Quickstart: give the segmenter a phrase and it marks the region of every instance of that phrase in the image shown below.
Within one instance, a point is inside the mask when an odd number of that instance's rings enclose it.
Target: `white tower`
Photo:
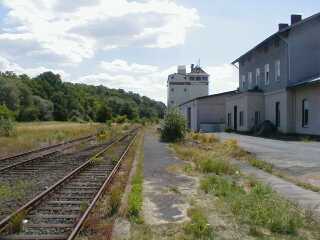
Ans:
[[[209,76],[199,65],[195,66],[192,64],[190,73],[186,73],[186,66],[178,66],[178,72],[168,76],[167,87],[167,104],[168,108],[176,107],[183,103],[198,97],[206,96],[209,92]]]

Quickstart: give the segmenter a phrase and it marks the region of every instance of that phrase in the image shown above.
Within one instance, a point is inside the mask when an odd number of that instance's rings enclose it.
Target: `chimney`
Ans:
[[[289,25],[289,24],[284,23],[280,23],[279,26],[279,31],[280,31],[290,26]]]
[[[302,19],[302,15],[293,14],[292,16],[291,14],[291,25],[295,24],[301,21]]]
[[[194,64],[191,64],[191,72],[193,72],[194,68]]]
[[[185,65],[182,65],[178,66],[178,74],[186,75],[186,66]]]

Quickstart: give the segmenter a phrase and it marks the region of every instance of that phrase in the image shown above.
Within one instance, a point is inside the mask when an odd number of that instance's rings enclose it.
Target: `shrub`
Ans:
[[[12,119],[7,119],[0,117],[0,136],[8,137],[16,135],[15,124]]]
[[[234,130],[230,128],[226,128],[224,131],[227,133],[232,133],[233,131]]]
[[[170,110],[165,117],[163,124],[160,131],[161,139],[162,141],[169,142],[176,142],[183,139],[184,138],[187,131],[186,122],[184,117],[176,110]]]
[[[126,115],[120,115],[122,116],[117,116],[112,119],[113,121],[113,122],[121,124],[127,122],[128,120]]]

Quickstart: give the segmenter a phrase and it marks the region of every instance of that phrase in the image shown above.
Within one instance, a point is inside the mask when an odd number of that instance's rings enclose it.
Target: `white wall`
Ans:
[[[289,106],[290,106],[289,102],[290,94],[285,90],[282,90],[274,92],[265,94],[265,120],[269,120],[273,123],[275,124],[276,122],[276,112],[275,110],[276,102],[280,102],[280,124],[279,131],[283,132],[284,133],[288,133],[291,131],[289,122],[290,111]]]
[[[305,134],[320,135],[320,86],[312,86],[308,87],[300,88],[296,90],[295,91],[295,124],[296,132],[301,134]],[[307,127],[302,127],[302,101],[306,98],[309,102],[310,113],[309,114],[309,126]]]

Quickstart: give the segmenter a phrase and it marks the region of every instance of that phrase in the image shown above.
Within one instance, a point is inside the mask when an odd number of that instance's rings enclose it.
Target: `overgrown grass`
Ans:
[[[282,198],[269,187],[256,181],[253,177],[242,175],[229,161],[236,159],[246,161],[253,166],[273,174],[277,173],[272,164],[257,159],[251,154],[240,148],[236,140],[229,140],[222,142],[214,140],[203,140],[201,136],[190,134],[185,142],[172,144],[172,147],[180,158],[189,161],[187,169],[189,172],[198,173],[202,178],[200,183],[200,187],[206,194],[210,194],[216,197],[229,214],[230,212],[240,225],[248,226],[249,234],[258,239],[318,239],[320,233],[316,225],[311,218],[295,205]],[[312,237],[303,238],[305,233]]]
[[[305,220],[301,213],[298,210],[296,206],[283,199],[274,192],[267,186],[257,182],[247,193],[242,187],[239,186],[230,178],[219,176],[210,176],[205,178],[201,182],[201,188],[207,193],[211,193],[223,199],[230,208],[232,212],[238,219],[240,221],[254,227],[257,226],[268,228],[273,233],[293,235],[297,234],[298,230],[304,226]]]
[[[141,154],[139,158],[139,161],[137,167],[136,172],[132,179],[132,187],[128,197],[128,208],[127,213],[130,220],[134,222],[139,223],[144,222],[140,213],[142,208],[143,198],[142,192],[143,188],[143,155]]]
[[[18,199],[24,195],[27,188],[28,188],[32,185],[31,184],[30,182],[23,181],[19,181],[12,185],[4,184],[0,184],[0,201],[6,201],[7,199],[11,199],[13,198]],[[0,211],[1,213],[1,209]]]
[[[206,150],[195,147],[191,147],[181,144],[174,144],[170,146],[172,146],[179,157],[185,160],[193,162],[195,166],[196,170],[202,173],[214,173],[219,175],[224,174],[234,174],[237,170],[237,168],[231,164],[229,158],[223,154],[216,154],[216,152]],[[192,165],[188,165],[186,169],[187,171],[191,172]]]
[[[258,168],[269,173],[273,173],[273,168],[275,167],[271,164],[261,160],[255,159],[257,158],[251,157],[253,158],[248,158],[248,162],[254,167]]]
[[[9,137],[0,137],[0,155],[12,154],[28,150],[45,146],[50,144],[54,144],[63,141],[81,137],[92,134],[96,133],[98,128],[102,126],[101,124],[93,123],[88,123],[84,124],[78,123],[56,122],[39,122],[35,123],[18,123],[16,129],[16,135]]]

